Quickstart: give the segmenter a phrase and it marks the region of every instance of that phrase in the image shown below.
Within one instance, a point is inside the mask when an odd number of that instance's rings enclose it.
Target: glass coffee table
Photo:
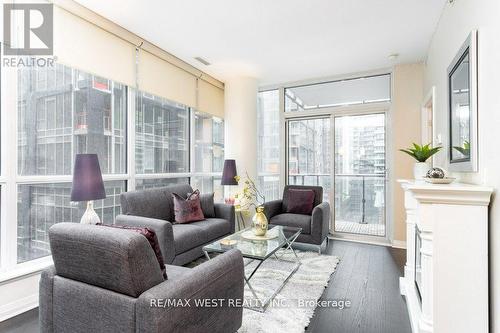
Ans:
[[[257,307],[247,307],[264,313],[269,304],[285,285],[290,278],[297,270],[301,264],[300,260],[293,248],[292,245],[300,234],[302,230],[301,228],[294,228],[282,226],[274,226],[268,230],[268,233],[276,237],[266,240],[256,240],[248,238],[251,232],[251,228],[247,228],[225,237],[203,247],[203,251],[206,257],[210,259],[209,253],[214,252],[219,253],[223,253],[232,249],[239,249],[243,257],[248,259],[244,266],[247,266],[254,261],[258,261],[257,265],[253,268],[249,274],[245,273],[245,281],[257,302]],[[283,258],[286,252],[292,252],[294,259],[294,265],[291,271],[285,278],[279,287],[275,290],[271,296],[261,300],[258,296],[250,281],[256,272],[266,260],[272,257],[277,260],[289,262],[291,261]],[[283,252],[276,253],[283,248]]]

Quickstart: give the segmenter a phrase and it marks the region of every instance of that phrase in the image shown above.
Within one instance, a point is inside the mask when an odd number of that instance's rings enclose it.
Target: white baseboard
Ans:
[[[406,249],[406,241],[397,240],[393,240],[392,243],[392,247],[395,248],[402,249]]]
[[[8,319],[30,310],[38,307],[39,299],[39,295],[37,293],[14,301],[10,303],[0,306],[0,322]]]

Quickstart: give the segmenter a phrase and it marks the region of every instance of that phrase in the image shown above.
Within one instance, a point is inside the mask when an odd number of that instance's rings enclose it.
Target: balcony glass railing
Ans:
[[[309,174],[289,174],[288,180],[288,184],[293,185],[302,185],[319,186],[323,186],[323,200],[330,202],[331,184],[331,174],[315,173],[311,173]]]
[[[337,174],[335,177],[335,220],[353,222],[363,224],[385,224],[384,208],[385,204],[385,174]]]
[[[334,198],[333,203],[331,199],[331,174],[310,174],[289,174],[288,183],[294,185],[303,185],[322,186],[324,190],[324,200],[329,202],[334,206],[335,218],[335,232],[342,232],[383,236],[385,235],[385,174],[381,173],[377,174],[335,174],[335,187],[333,192]]]

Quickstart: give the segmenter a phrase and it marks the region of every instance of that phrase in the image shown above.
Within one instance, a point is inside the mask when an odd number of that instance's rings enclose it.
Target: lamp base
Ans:
[[[95,211],[93,207],[93,201],[88,201],[87,204],[87,208],[80,221],[80,223],[85,224],[97,224],[101,222],[99,217]]]

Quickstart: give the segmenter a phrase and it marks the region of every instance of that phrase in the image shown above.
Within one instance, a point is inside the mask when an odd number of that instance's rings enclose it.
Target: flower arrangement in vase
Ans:
[[[264,213],[264,209],[263,205],[265,202],[265,196],[260,192],[255,183],[248,175],[246,172],[246,175],[243,188],[241,192],[235,195],[235,199],[237,199],[242,210],[249,211],[253,206],[256,210],[256,212],[252,219],[252,230],[256,236],[263,236],[266,234],[268,227],[268,221]],[[239,182],[240,178],[239,176],[235,176],[236,180]]]

